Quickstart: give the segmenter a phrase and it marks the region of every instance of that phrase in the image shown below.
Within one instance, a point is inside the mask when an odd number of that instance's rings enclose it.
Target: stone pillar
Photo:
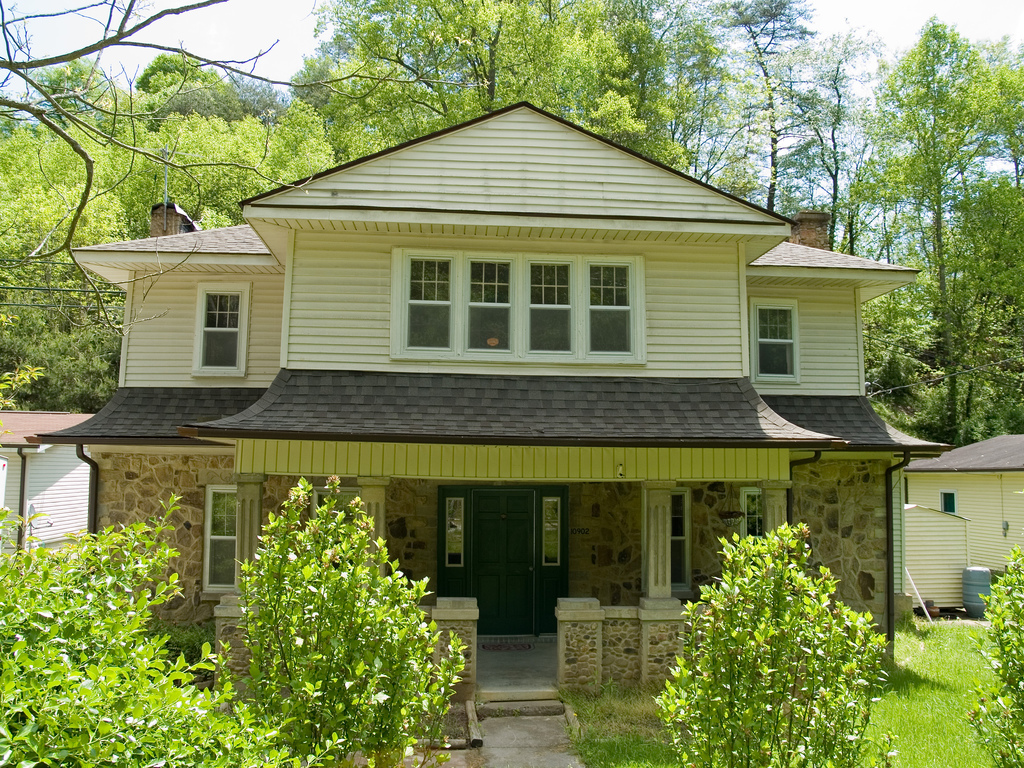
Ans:
[[[644,489],[646,523],[645,527],[644,550],[645,555],[643,587],[645,596],[651,598],[671,598],[671,490],[676,487],[673,481],[645,481],[643,485]]]
[[[682,615],[681,602],[674,598],[641,598],[640,603],[639,617],[641,625],[641,680],[645,683],[651,680],[662,684],[669,676],[669,672],[676,664],[676,657],[679,653],[680,634],[682,626]]]
[[[457,635],[464,645],[465,665],[460,682],[456,685],[455,698],[460,701],[472,699],[474,695],[477,681],[477,626],[479,611],[476,598],[437,597],[437,605],[430,609],[431,618],[441,633],[440,644],[437,650],[441,654],[448,653],[450,633]]]
[[[236,551],[235,584],[241,584],[241,563],[254,557],[257,547],[262,524],[262,508],[263,484],[267,475],[254,473],[250,474],[236,473],[233,478],[236,485]]]
[[[356,479],[360,489],[360,497],[364,504],[365,511],[374,520],[374,538],[385,538],[386,530],[385,512],[386,498],[386,491],[391,478],[384,477],[360,477]]]
[[[214,606],[215,628],[217,651],[226,655],[226,670],[240,690],[249,674],[249,667],[251,656],[247,641],[244,623],[244,614],[238,594],[227,593],[223,596],[219,604]],[[215,674],[219,676],[222,670],[218,669]]]
[[[787,505],[786,492],[792,485],[791,481],[781,480],[761,481],[764,527],[766,533],[786,523],[787,517]]]
[[[604,612],[596,598],[558,598],[555,614],[558,622],[557,639],[558,662],[557,673],[557,685],[573,688],[581,688],[596,691],[602,684],[603,662],[602,655],[603,649],[602,626],[604,618]]]

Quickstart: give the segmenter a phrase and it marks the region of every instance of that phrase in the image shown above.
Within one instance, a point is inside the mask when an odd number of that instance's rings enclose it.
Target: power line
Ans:
[[[979,371],[989,367],[996,366],[1015,361],[1024,360],[1024,355],[1017,355],[1012,357],[1002,360],[977,366],[973,368],[946,374],[936,378],[890,388],[873,392],[867,395],[869,398],[878,395],[888,394],[892,392],[922,385],[937,383],[947,379],[962,375]]]

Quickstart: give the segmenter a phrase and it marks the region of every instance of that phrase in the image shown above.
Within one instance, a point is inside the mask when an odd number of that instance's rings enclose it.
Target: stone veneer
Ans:
[[[387,545],[391,557],[398,559],[401,569],[410,579],[417,580],[425,577],[429,579],[432,592],[437,590],[437,529],[438,481],[393,478],[387,487],[385,508]],[[433,604],[437,597],[432,593],[424,600],[425,605]]]
[[[576,598],[597,598],[602,605],[621,606],[637,606],[642,594],[642,549],[641,530],[642,484],[630,482],[572,483],[569,494],[569,596]]]

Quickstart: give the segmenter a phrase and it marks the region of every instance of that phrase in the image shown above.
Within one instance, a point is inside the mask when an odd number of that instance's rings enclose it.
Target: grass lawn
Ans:
[[[965,716],[974,701],[970,691],[975,680],[991,676],[983,664],[972,636],[983,629],[967,622],[918,623],[897,632],[895,659],[888,667],[889,679],[880,702],[874,708],[869,736],[892,732],[899,754],[895,761],[896,768],[991,768],[995,763],[977,742]],[[567,694],[565,699],[573,706],[583,727],[583,734],[573,742],[587,768],[669,768],[677,765],[653,700],[656,689],[608,689],[598,696]]]

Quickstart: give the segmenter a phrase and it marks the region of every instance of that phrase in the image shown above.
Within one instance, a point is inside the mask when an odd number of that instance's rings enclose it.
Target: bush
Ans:
[[[980,650],[995,674],[997,682],[989,688],[979,686],[976,691],[980,703],[969,714],[969,720],[983,742],[990,750],[998,766],[1024,766],[1024,554],[1019,547],[1014,547],[1009,557],[1006,571],[998,580],[994,580],[987,602],[986,616],[991,622],[987,644],[979,644]]]
[[[204,661],[209,653],[208,649],[215,644],[215,629],[212,621],[202,624],[177,625],[153,617],[147,630],[150,635],[164,638],[163,643],[164,647],[172,659],[183,656],[187,664],[194,665]]]
[[[685,635],[679,665],[659,699],[660,710],[684,766],[859,766],[873,695],[882,677],[881,665],[885,640],[872,629],[870,615],[858,613],[831,599],[837,584],[825,568],[810,574],[806,527],[782,527],[763,538],[749,537],[725,544],[722,583],[703,588],[702,601],[683,610],[691,630]]]
[[[283,732],[287,744],[299,754],[321,749],[339,758],[360,750],[375,768],[400,764],[404,752],[417,738],[438,740],[447,703],[464,662],[458,646],[449,658],[434,657],[440,637],[434,624],[425,622],[418,604],[427,591],[427,581],[410,582],[386,556],[384,541],[373,539],[373,526],[357,502],[338,511],[330,494],[322,507],[308,512],[312,488],[303,479],[276,515],[271,513],[254,560],[243,565],[240,590],[247,608],[246,624],[252,656],[250,688],[255,706],[266,716],[288,720]],[[337,478],[330,479],[329,488],[337,489]]]
[[[139,524],[79,537],[60,549],[35,549],[0,555],[0,765],[90,766],[111,765],[238,766],[280,764],[286,757],[273,746],[276,732],[256,723],[245,707],[237,707],[233,716],[220,711],[232,698],[230,690],[206,694],[187,684],[194,676],[183,658],[169,659],[162,638],[147,632],[151,609],[179,593],[175,580],[162,578],[173,550],[158,539],[164,528]],[[208,658],[198,666],[212,669]]]

